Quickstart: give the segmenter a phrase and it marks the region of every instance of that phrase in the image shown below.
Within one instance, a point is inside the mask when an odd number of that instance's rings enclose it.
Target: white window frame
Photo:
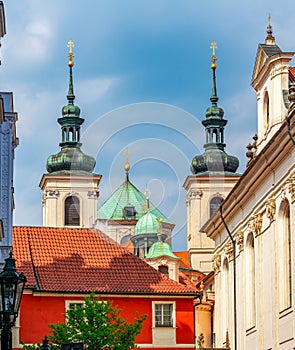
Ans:
[[[292,243],[291,214],[291,209],[290,202],[286,199],[280,203],[279,212],[277,223],[279,236],[278,237],[278,267],[279,283],[278,287],[279,293],[279,311],[280,313],[292,307],[292,251],[291,247]]]
[[[252,232],[250,232],[247,237],[246,241],[245,254],[246,263],[245,264],[245,278],[246,294],[248,299],[246,307],[246,329],[248,330],[254,328],[256,325],[256,291],[255,284],[256,280],[255,261],[255,245],[254,236]]]
[[[153,301],[152,303],[152,307],[153,323],[152,321],[153,328],[176,328],[176,302],[174,301]],[[164,326],[160,326],[156,325],[156,305],[166,305],[168,304],[172,304],[172,325],[168,326],[162,325]]]
[[[85,304],[84,300],[66,300],[65,302],[65,306],[66,312],[70,310],[70,305],[76,304],[80,304],[81,305]]]

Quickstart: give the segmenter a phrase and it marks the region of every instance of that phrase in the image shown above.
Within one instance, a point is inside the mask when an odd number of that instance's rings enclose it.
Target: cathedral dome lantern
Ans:
[[[80,128],[84,121],[84,119],[80,117],[80,108],[74,104],[75,98],[73,84],[73,68],[74,64],[73,59],[74,55],[72,51],[73,46],[73,42],[71,39],[68,44],[70,50],[68,55],[69,59],[68,65],[69,67],[69,85],[67,97],[68,104],[62,108],[62,117],[58,118],[58,122],[61,126],[62,135],[62,139],[59,145],[62,149],[58,154],[49,156],[46,166],[48,173],[62,173],[73,172],[92,173],[96,163],[93,157],[85,154],[81,151],[80,132]]]
[[[201,155],[194,157],[192,161],[191,168],[192,173],[199,176],[202,175],[206,175],[213,172],[224,173],[228,175],[232,174],[236,175],[236,171],[239,165],[238,159],[234,156],[228,155],[224,150],[226,145],[224,142],[224,128],[228,121],[224,119],[224,110],[218,106],[217,102],[218,102],[216,82],[216,61],[215,50],[217,47],[214,40],[211,45],[212,50],[211,65],[213,81],[212,82],[212,95],[210,99],[212,104],[206,111],[206,118],[202,122],[205,128],[206,136],[206,143],[204,144],[205,152]]]

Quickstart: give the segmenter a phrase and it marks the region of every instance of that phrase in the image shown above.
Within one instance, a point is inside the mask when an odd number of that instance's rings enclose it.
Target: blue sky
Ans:
[[[225,111],[225,117],[228,121],[225,137],[227,153],[237,155],[240,160],[239,173],[245,170],[245,146],[250,142],[256,131],[256,96],[250,84],[258,42],[265,40],[268,12],[272,15],[271,21],[277,43],[283,51],[294,51],[294,23],[291,8],[294,2],[290,0],[274,1],[251,0],[247,1],[227,0],[198,1],[194,0],[127,0],[123,1],[107,0],[53,0],[49,1],[31,0],[4,0],[7,34],[2,41],[0,74],[1,90],[14,92],[14,106],[19,115],[17,134],[20,140],[15,159],[15,202],[14,225],[42,225],[41,191],[38,186],[45,169],[47,157],[59,151],[60,129],[56,121],[61,115],[61,107],[65,105],[68,85],[67,43],[71,38],[75,44],[74,86],[77,104],[82,110],[81,116],[86,119],[82,129],[83,151],[96,157],[97,163],[95,172],[103,175],[100,187],[99,205],[124,181],[124,149],[129,146],[131,167],[130,180],[143,192],[147,184],[151,192],[151,200],[176,224],[173,240],[173,249],[178,250],[186,249],[186,215],[184,183],[186,176],[190,175],[189,165],[195,155],[203,152],[204,130],[201,123],[211,95],[210,44],[214,39],[217,43],[217,83],[219,104]]]

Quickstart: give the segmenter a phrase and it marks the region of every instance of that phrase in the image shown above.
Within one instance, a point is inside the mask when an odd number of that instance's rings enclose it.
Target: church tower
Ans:
[[[71,227],[93,227],[95,221],[97,217],[97,209],[98,187],[102,175],[92,174],[96,163],[94,158],[81,152],[80,132],[80,128],[84,121],[80,116],[80,108],[74,104],[75,98],[73,84],[73,43],[71,39],[68,44],[69,50],[69,60],[68,64],[69,68],[69,86],[67,98],[68,104],[62,108],[62,116],[57,120],[61,127],[62,139],[59,145],[62,148],[58,154],[49,156],[46,166],[48,173],[43,175],[39,186],[43,192],[42,200],[43,210],[43,226],[60,227],[68,226]]]
[[[240,176],[236,172],[239,165],[239,161],[236,157],[229,155],[225,152],[224,133],[224,128],[228,121],[223,118],[224,114],[224,110],[217,105],[218,100],[216,82],[216,61],[217,59],[215,55],[216,43],[213,41],[211,45],[212,52],[211,65],[213,81],[212,82],[212,95],[210,99],[212,104],[206,111],[206,118],[202,122],[205,128],[206,142],[204,145],[205,151],[202,155],[195,156],[192,161],[191,166],[191,170],[194,175],[188,176],[183,186],[187,192],[187,231],[188,247],[192,268],[207,273],[212,270],[212,255],[214,248],[214,242],[204,233],[200,232],[202,225],[212,216],[217,212],[220,204],[230,191],[238,180]]]
[[[255,156],[259,154],[264,147],[279,129],[286,117],[289,103],[288,98],[290,70],[289,63],[295,52],[282,52],[275,40],[270,22],[270,14],[265,42],[258,45],[254,69],[251,84],[256,91],[257,99],[258,129],[258,138],[256,144]]]

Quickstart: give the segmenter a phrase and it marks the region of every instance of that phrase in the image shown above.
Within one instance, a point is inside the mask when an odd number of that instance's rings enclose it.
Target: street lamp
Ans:
[[[27,280],[23,273],[17,273],[15,265],[15,259],[12,258],[12,252],[10,252],[9,258],[5,258],[5,265],[3,270],[0,274],[0,328],[2,329],[1,336],[1,350],[12,350],[12,334],[11,329],[15,324],[16,318],[17,318],[21,300],[25,284]]]

